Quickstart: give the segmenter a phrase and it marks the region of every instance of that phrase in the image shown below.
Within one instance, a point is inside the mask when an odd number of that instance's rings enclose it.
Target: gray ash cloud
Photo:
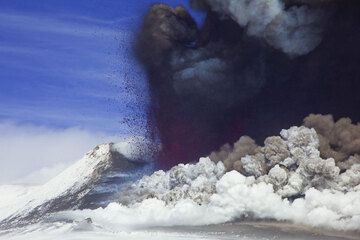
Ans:
[[[296,147],[288,145],[289,140],[286,134],[281,136],[272,136],[265,139],[263,146],[259,146],[251,137],[243,136],[233,144],[227,143],[218,149],[220,150],[210,153],[210,159],[215,162],[223,162],[228,171],[236,170],[246,175],[259,177],[263,175],[269,174],[270,169],[279,164],[290,172],[296,161],[290,160],[294,155],[298,155]],[[338,167],[338,173],[346,171],[350,169],[355,165],[360,163],[360,123],[352,123],[351,119],[347,118],[341,118],[335,121],[332,115],[311,114],[304,119],[303,126],[314,131],[313,138],[317,138],[312,142],[317,142],[315,147],[319,150],[319,154],[315,157],[319,160],[316,164],[321,163],[320,158],[325,159],[330,159],[334,162],[333,167]],[[311,136],[309,132],[303,131],[303,137],[298,136],[297,143]]]

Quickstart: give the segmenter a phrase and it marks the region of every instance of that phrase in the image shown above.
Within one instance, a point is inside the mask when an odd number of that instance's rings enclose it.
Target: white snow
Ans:
[[[7,211],[0,215],[0,220],[1,220],[14,214],[19,214],[23,215],[49,200],[56,198],[66,193],[67,194],[75,193],[80,188],[93,178],[93,174],[96,174],[96,170],[109,163],[108,160],[109,160],[111,144],[98,145],[100,146],[89,152],[81,159],[44,185],[27,190],[18,187],[19,189],[12,188],[12,190],[16,192],[15,202],[13,202],[7,206]],[[3,202],[8,202],[13,199],[9,194],[8,196],[9,200]]]
[[[26,198],[31,191],[35,191],[38,187],[34,186],[30,186],[10,185],[0,185],[0,220],[14,212],[14,207],[19,204],[20,204],[24,203],[20,200]]]
[[[76,223],[62,223],[34,225],[22,230],[11,232],[4,235],[3,236],[0,230],[0,239],[3,240],[50,240],[73,240],[77,239],[98,240],[117,240],[121,239],[132,240],[177,240],[190,239],[194,240],[215,239],[219,237],[203,236],[201,234],[191,233],[168,232],[152,231],[109,231],[93,225],[93,229],[78,229],[82,222],[78,222]]]

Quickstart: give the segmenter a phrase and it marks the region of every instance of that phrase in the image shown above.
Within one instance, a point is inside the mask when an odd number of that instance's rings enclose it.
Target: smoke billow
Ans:
[[[352,120],[349,118],[342,118],[335,122],[332,115],[316,115],[312,114],[304,119],[304,126],[314,128],[317,132],[319,136],[320,142],[320,151],[323,157],[330,158],[334,158],[343,168],[348,169],[351,164],[346,164],[347,162],[350,163],[356,162],[360,163],[359,155],[356,155],[360,153],[360,127],[359,123],[355,124],[352,124]]]
[[[243,136],[236,142],[235,142],[233,148],[230,144],[226,144],[220,148],[220,151],[216,152],[212,152],[210,155],[210,159],[216,162],[222,161],[227,169],[234,169],[238,171],[242,171],[242,165],[240,161],[241,158],[246,156],[247,155],[255,155],[255,153],[259,152],[259,148],[256,144],[254,140],[247,136]]]
[[[159,67],[163,64],[164,56],[171,52],[175,45],[181,46],[183,44],[187,44],[195,41],[196,35],[196,23],[186,10],[180,6],[174,9],[168,6],[161,4],[152,7],[149,12],[145,17],[143,27],[138,39],[137,52],[141,60],[146,62],[149,69]]]
[[[215,162],[222,161],[228,171],[235,170],[247,176],[253,176],[263,181],[271,183],[281,196],[290,197],[301,195],[305,193],[310,187],[315,187],[319,189],[334,188],[338,190],[344,190],[348,191],[360,184],[359,171],[360,161],[359,160],[360,149],[358,144],[359,140],[359,124],[352,124],[351,120],[347,118],[343,118],[335,122],[331,115],[316,115],[312,114],[305,118],[303,127],[293,127],[288,130],[282,130],[280,136],[274,136],[266,138],[263,147],[257,146],[254,141],[250,137],[244,136],[232,146],[229,144],[224,145],[218,152],[214,152],[210,155],[210,159]]]
[[[323,158],[320,146],[320,133],[313,128],[293,126],[280,132],[280,136],[275,136],[267,138],[263,147],[257,146],[250,137],[242,137],[232,147],[228,144],[223,146],[219,152],[212,153],[209,158],[202,158],[199,162],[192,164],[180,164],[167,171],[160,170],[133,183],[119,198],[119,203],[113,204],[112,208],[121,214],[125,213],[131,215],[141,212],[141,220],[145,216],[150,218],[145,221],[155,225],[198,225],[222,223],[242,218],[284,220],[311,226],[331,229],[359,231],[360,221],[359,215],[360,173],[360,162],[354,163],[342,172],[339,163],[332,158]],[[310,118],[318,122],[332,120],[331,116],[311,115],[304,120],[306,125]],[[156,218],[151,214],[146,213],[156,212]],[[233,163],[232,167],[237,171],[229,167],[229,163]],[[335,129],[325,129],[330,132]]]
[[[293,6],[286,9],[285,4],[279,0],[255,0],[251,1],[245,0],[205,0],[202,4],[207,3],[212,10],[220,14],[225,17],[229,16],[237,22],[240,26],[245,27],[248,35],[265,39],[267,43],[277,49],[281,50],[290,55],[304,55],[315,49],[320,43],[322,39],[322,29],[321,22],[323,21],[324,13],[318,10],[311,9],[306,6]]]
[[[272,136],[265,139],[264,146],[258,146],[252,138],[243,135],[234,145],[226,144],[217,152],[212,152],[208,158],[202,158],[197,164],[179,164],[166,172],[161,170],[150,176],[146,176],[131,186],[128,193],[121,197],[120,201],[128,204],[132,201],[142,201],[146,199],[155,197],[170,205],[176,203],[182,199],[190,199],[199,204],[208,203],[210,196],[216,192],[215,184],[227,173],[235,170],[244,176],[255,178],[257,183],[264,183],[271,184],[275,193],[283,198],[295,199],[303,197],[309,189],[314,188],[320,191],[329,189],[341,192],[360,191],[360,163],[359,158],[360,150],[355,148],[352,141],[339,141],[339,138],[351,139],[356,142],[358,135],[356,131],[352,131],[350,136],[336,135],[341,127],[343,134],[360,126],[352,124],[349,120],[344,118],[334,122],[332,115],[312,115],[305,118],[303,126],[284,129],[280,132],[280,136]],[[326,139],[327,143],[335,141],[336,147],[331,153],[344,153],[344,149],[353,149],[347,153],[347,158],[337,159],[327,155],[329,146],[325,149],[321,139]]]
[[[360,2],[355,0],[343,1],[330,0],[306,1],[300,0],[242,1],[193,0],[191,5],[207,14],[200,28],[184,7],[173,8],[163,5],[154,5],[144,18],[144,22],[139,34],[136,46],[137,56],[147,71],[151,95],[151,105],[149,111],[150,127],[161,142],[162,148],[157,159],[161,167],[170,167],[180,162],[190,162],[209,154],[226,142],[235,142],[239,136],[248,135],[260,142],[283,128],[301,124],[300,120],[310,113],[331,113],[335,116],[348,116],[355,121],[360,121],[359,97],[360,57],[360,32],[358,28],[360,21]],[[319,134],[323,157],[333,157],[336,161],[353,156],[352,161],[357,161],[357,157],[352,154],[354,146],[350,149],[341,147],[347,137],[329,137],[326,132]],[[276,163],[278,156],[272,156],[272,151],[285,148],[279,138],[267,139],[269,147],[266,152],[267,158]],[[241,156],[248,153],[255,156],[259,150],[253,147],[248,139],[243,139],[249,146],[240,151]],[[226,168],[232,169],[235,164],[239,170],[244,167],[237,159],[224,161]],[[231,146],[224,146],[220,155],[233,159]],[[347,124],[341,121],[338,125]],[[334,151],[340,156],[334,156]]]

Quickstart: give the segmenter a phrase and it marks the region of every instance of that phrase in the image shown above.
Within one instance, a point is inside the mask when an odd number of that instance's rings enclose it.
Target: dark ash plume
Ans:
[[[182,7],[173,9],[164,5],[154,5],[145,17],[136,47],[139,59],[147,70],[151,94],[150,126],[158,136],[162,144],[159,161],[162,167],[170,167],[177,163],[194,161],[216,149],[226,142],[235,142],[239,136],[248,135],[260,142],[284,128],[301,124],[300,119],[312,112],[331,113],[335,116],[348,116],[355,121],[360,121],[360,97],[358,93],[360,86],[360,32],[357,28],[360,24],[360,2],[352,0],[346,1],[312,1],[290,0],[282,2],[257,0],[250,4],[246,1],[232,1],[198,0],[192,2],[194,6],[207,14],[203,26],[199,29],[188,12]],[[282,148],[281,141],[277,138],[266,140],[274,144],[266,150],[269,157],[274,149]],[[242,19],[244,10],[254,13],[266,13],[267,23],[253,15],[248,15],[246,20]],[[346,155],[333,158],[342,160],[352,154],[352,148],[339,151],[330,144],[330,150]],[[282,29],[293,29],[293,35]],[[223,155],[231,148],[224,146]],[[326,21],[317,21],[326,15]],[[232,161],[224,164],[231,168]],[[288,55],[303,55],[294,58]],[[274,155],[271,161],[278,161]],[[240,170],[241,166],[237,161],[236,165]]]
[[[146,63],[146,67],[150,70],[156,68],[161,68],[165,57],[172,52],[174,48],[194,42],[196,40],[197,28],[194,20],[184,8],[180,6],[174,9],[168,6],[161,4],[152,7],[149,12],[145,17],[141,33],[139,34],[137,46],[137,53],[141,60]]]

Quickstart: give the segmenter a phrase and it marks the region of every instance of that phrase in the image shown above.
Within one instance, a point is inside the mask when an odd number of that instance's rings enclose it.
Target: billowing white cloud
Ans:
[[[108,134],[92,132],[76,128],[70,128],[61,130],[38,126],[18,124],[11,122],[0,122],[0,184],[19,183],[25,183],[29,184],[44,183],[72,163],[79,159],[87,152],[97,145],[103,143],[120,141],[124,137],[118,136],[109,136]]]

